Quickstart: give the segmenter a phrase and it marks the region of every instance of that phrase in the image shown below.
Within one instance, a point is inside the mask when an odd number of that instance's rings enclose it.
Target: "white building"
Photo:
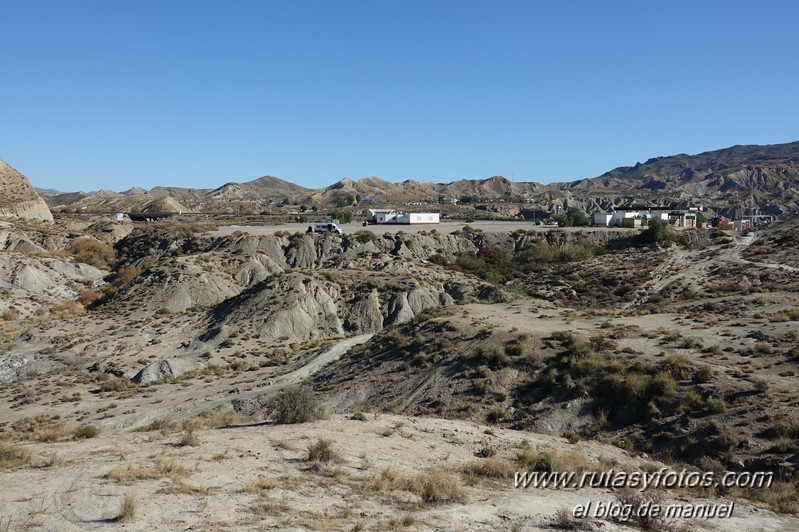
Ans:
[[[619,227],[624,226],[624,219],[629,218],[635,218],[640,216],[640,211],[628,211],[622,210],[620,211],[614,211],[612,214],[612,218],[610,222],[610,226]]]
[[[605,227],[609,226],[613,216],[611,213],[603,212],[598,212],[593,214],[592,219],[594,226],[600,226]]]
[[[405,224],[409,225],[424,224],[439,224],[439,213],[420,213],[398,212],[378,212],[374,214],[372,221],[377,224]]]

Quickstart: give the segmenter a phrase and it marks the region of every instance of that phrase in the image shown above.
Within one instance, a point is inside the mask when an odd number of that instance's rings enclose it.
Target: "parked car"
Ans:
[[[341,228],[335,223],[318,223],[311,226],[309,226],[307,232],[322,233],[331,232],[337,234],[342,234]]]

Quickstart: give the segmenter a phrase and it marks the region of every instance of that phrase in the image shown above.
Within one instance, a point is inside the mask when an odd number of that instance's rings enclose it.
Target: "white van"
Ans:
[[[335,223],[320,223],[309,226],[307,232],[323,233],[327,232],[331,232],[337,234],[342,234],[341,228]]]

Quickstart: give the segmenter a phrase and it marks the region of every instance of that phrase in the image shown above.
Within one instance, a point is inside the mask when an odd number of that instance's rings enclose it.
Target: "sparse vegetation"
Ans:
[[[306,385],[295,385],[287,388],[270,400],[266,406],[266,411],[269,417],[277,424],[290,424],[303,423],[324,418],[325,413],[318,403],[311,388]]]
[[[130,522],[135,518],[138,505],[138,500],[134,493],[126,493],[123,497],[120,507],[119,513],[115,519],[115,521],[122,522]]]

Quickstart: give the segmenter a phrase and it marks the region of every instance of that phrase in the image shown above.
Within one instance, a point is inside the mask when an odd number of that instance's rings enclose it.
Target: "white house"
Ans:
[[[610,222],[610,226],[623,226],[624,224],[623,220],[627,218],[635,218],[640,216],[640,211],[628,211],[622,210],[620,211],[614,211],[612,214],[612,218]]]
[[[377,224],[405,224],[409,225],[424,224],[439,224],[439,213],[420,213],[398,212],[378,212],[374,214],[373,222]]]
[[[594,226],[600,226],[605,227],[609,226],[613,217],[613,214],[605,212],[598,212],[593,214],[592,219]]]

